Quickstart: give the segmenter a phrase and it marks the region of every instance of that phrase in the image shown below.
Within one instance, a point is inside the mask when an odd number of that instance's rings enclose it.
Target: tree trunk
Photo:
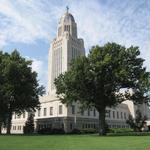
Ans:
[[[2,132],[2,123],[0,121],[0,135]]]
[[[7,134],[10,134],[11,126],[12,117],[12,113],[10,112],[8,117],[7,128]]]
[[[106,135],[106,128],[105,115],[105,108],[98,110],[99,114],[99,135]]]

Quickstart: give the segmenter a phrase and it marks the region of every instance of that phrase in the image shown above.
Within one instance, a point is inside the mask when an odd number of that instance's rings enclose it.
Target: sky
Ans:
[[[148,71],[150,71],[150,4],[150,0],[0,0],[0,50],[8,52],[12,52],[15,48],[20,52],[22,56],[27,58],[33,60],[32,67],[34,71],[38,72],[38,77],[39,83],[47,87],[48,61],[48,53],[51,41],[56,37],[57,25],[60,18],[66,11],[66,6],[69,6],[69,11],[74,17],[78,27],[78,37],[79,37],[84,39],[86,54],[88,53],[90,48],[94,45],[103,45],[108,42],[115,42],[122,45],[128,47],[132,45],[135,46],[139,46],[141,53],[141,57],[145,59],[144,65],[146,66]]]

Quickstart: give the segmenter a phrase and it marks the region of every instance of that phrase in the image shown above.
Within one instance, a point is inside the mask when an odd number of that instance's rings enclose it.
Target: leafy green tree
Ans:
[[[5,98],[6,98],[4,93],[3,88],[2,88],[5,82],[3,74],[4,63],[4,59],[8,56],[5,54],[3,54],[0,50],[0,133],[1,135],[2,126],[5,122],[6,124],[7,116],[7,104],[5,100]]]
[[[0,104],[1,105],[0,108],[0,133],[1,135],[2,127],[2,126],[6,125],[7,117],[7,109],[5,108],[7,108],[6,104],[1,101]],[[0,97],[1,99],[1,95]]]
[[[34,114],[33,113],[29,113],[29,114],[28,118],[26,122],[23,130],[24,130],[24,134],[30,134],[34,133]]]
[[[146,123],[147,117],[148,116],[142,116],[141,112],[138,110],[137,109],[135,116],[135,117],[134,119],[132,115],[129,115],[129,117],[127,121],[126,120],[127,125],[128,123],[130,127],[136,132],[141,132],[142,130],[142,129]]]
[[[5,115],[5,110],[4,103],[2,102],[0,102],[0,105],[3,105],[1,106],[0,107],[0,135],[2,130],[2,125],[5,123],[7,116],[5,116],[6,114]]]
[[[5,103],[7,107],[7,112],[6,110],[7,118],[7,134],[10,134],[12,115],[14,113],[20,113],[26,111],[34,111],[39,105],[39,95],[42,95],[44,92],[44,88],[40,86],[39,85],[37,79],[37,73],[33,71],[32,70],[31,66],[32,62],[27,60],[21,56],[20,56],[19,52],[15,50],[11,54],[5,53],[2,59],[3,63],[1,63],[3,66],[2,70],[1,70],[3,78],[1,80],[3,83],[1,87],[1,91],[3,92],[3,96],[5,97]]]
[[[115,43],[108,43],[101,47],[99,46],[92,47],[87,57],[86,56],[80,57],[74,60],[71,65],[70,70],[61,75],[55,80],[56,90],[58,96],[63,103],[69,104],[73,102],[80,102],[83,108],[91,107],[95,107],[99,113],[99,135],[106,135],[105,118],[106,107],[110,107],[118,105],[126,99],[131,99],[135,103],[148,103],[149,98],[148,93],[150,85],[150,73],[146,72],[146,68],[143,65],[144,60],[139,57],[140,53],[139,48],[131,46],[132,47],[126,48]],[[124,88],[124,93],[120,92]],[[131,88],[133,92],[129,92]]]

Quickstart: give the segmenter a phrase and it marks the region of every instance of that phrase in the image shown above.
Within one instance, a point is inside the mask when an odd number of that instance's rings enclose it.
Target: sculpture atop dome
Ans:
[[[70,12],[69,11],[69,7],[67,5],[66,7],[66,13]]]

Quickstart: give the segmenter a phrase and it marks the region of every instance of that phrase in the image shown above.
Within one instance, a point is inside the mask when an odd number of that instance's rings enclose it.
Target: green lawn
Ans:
[[[111,137],[99,137],[96,135],[68,135],[42,136],[25,136],[14,135],[10,136],[0,136],[0,150],[150,150],[150,136],[121,136],[115,137],[117,136]]]

